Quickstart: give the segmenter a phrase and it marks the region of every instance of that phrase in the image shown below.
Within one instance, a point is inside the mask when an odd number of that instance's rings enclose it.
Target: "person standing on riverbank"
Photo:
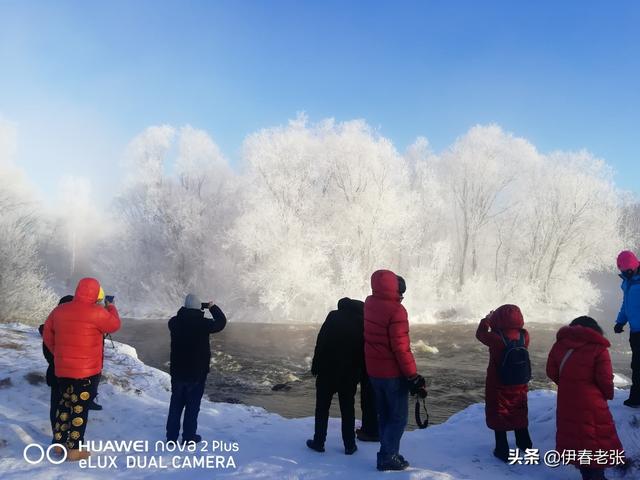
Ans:
[[[207,377],[210,370],[211,352],[209,335],[223,330],[227,322],[226,317],[220,308],[212,302],[205,304],[201,303],[198,297],[189,293],[185,299],[185,304],[168,322],[171,338],[170,365],[171,385],[172,390],[166,428],[166,440],[177,442],[180,430],[180,421],[184,410],[182,434],[182,442],[198,442],[202,439],[197,433],[197,420]],[[212,318],[204,318],[204,308],[210,311]]]
[[[564,456],[564,452],[607,452],[605,459],[588,458],[571,462],[580,469],[583,480],[605,480],[604,472],[607,467],[614,466],[614,459],[610,452],[622,452],[623,448],[618,436],[615,424],[607,402],[614,398],[613,370],[609,352],[610,342],[604,337],[602,329],[593,318],[583,316],[572,321],[569,326],[562,327],[557,334],[557,340],[549,354],[546,369],[547,375],[558,387],[556,416],[557,416],[556,450]]]
[[[529,345],[529,334],[524,328],[524,319],[520,309],[515,305],[503,305],[481,320],[476,332],[476,338],[489,348],[490,357],[486,375],[485,392],[485,403],[486,423],[489,429],[494,430],[495,442],[494,456],[505,462],[509,459],[509,446],[507,436],[507,431],[515,431],[516,446],[523,451],[532,448],[532,443],[528,429],[528,406],[527,402],[528,386],[531,376],[531,369],[527,349]]]
[[[630,251],[623,251],[618,255],[617,263],[622,281],[623,300],[614,329],[615,333],[623,333],[625,324],[629,323],[630,333],[629,339],[632,352],[632,383],[629,398],[623,402],[627,407],[640,408],[640,262],[634,253]]]
[[[307,440],[306,445],[315,451],[323,452],[327,433],[330,406],[334,395],[338,394],[342,423],[342,436],[345,454],[351,455],[357,451],[355,439],[355,394],[364,369],[364,340],[363,336],[364,324],[364,302],[347,298],[342,298],[338,303],[337,309],[330,312],[320,330],[317,338],[311,370],[316,379],[315,431],[313,439]]]
[[[44,324],[43,337],[45,345],[54,355],[55,372],[60,395],[54,428],[53,442],[64,445],[67,450],[67,460],[76,461],[87,458],[91,453],[78,448],[84,440],[84,435],[88,420],[88,405],[95,396],[97,380],[103,367],[103,334],[117,332],[121,324],[118,312],[114,304],[105,301],[105,306],[96,304],[100,297],[104,298],[104,292],[95,278],[84,278],[79,281],[73,300],[58,306],[51,313]]]
[[[407,311],[401,303],[407,287],[403,278],[388,270],[378,270],[371,275],[372,294],[366,299],[364,309],[364,326],[366,368],[375,394],[379,425],[380,449],[377,455],[377,469],[382,471],[391,470],[404,470],[410,465],[399,452],[401,438],[408,420],[408,397],[410,388],[413,393],[425,388],[425,379],[417,373],[416,363],[410,348],[409,325]]]

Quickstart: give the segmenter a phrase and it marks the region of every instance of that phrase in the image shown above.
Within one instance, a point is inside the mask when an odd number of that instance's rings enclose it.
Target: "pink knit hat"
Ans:
[[[636,256],[633,252],[627,250],[620,253],[617,258],[617,265],[620,271],[637,270],[640,266],[640,262]]]

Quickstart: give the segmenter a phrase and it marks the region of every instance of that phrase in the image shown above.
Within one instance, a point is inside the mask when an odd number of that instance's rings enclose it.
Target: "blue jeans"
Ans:
[[[398,378],[378,378],[370,377],[370,382],[374,390],[378,417],[379,438],[381,444],[379,456],[384,458],[388,458],[399,453],[400,440],[404,432],[408,419],[408,383],[406,379],[402,377]]]
[[[180,429],[180,420],[184,409],[183,432],[182,437],[184,441],[189,441],[194,439],[197,431],[197,420],[200,408],[201,400],[204,392],[205,384],[205,380],[199,381],[185,381],[172,378],[171,383],[172,391],[166,428],[167,440],[177,441]]]

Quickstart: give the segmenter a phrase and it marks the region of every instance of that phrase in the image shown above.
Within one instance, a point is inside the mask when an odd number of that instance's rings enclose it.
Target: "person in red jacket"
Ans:
[[[410,388],[413,393],[425,388],[425,379],[417,374],[416,362],[410,348],[409,326],[407,311],[401,304],[406,288],[404,280],[389,270],[378,270],[372,274],[371,280],[372,294],[365,300],[364,315],[365,360],[371,384],[375,393],[379,433],[381,446],[377,458],[377,470],[404,470],[410,465],[399,452],[400,441],[408,420],[408,395]]]
[[[595,454],[599,449],[607,452],[623,450],[607,401],[613,399],[614,395],[613,373],[611,360],[608,350],[610,343],[603,335],[603,331],[595,320],[589,317],[584,316],[573,320],[569,326],[562,327],[557,334],[557,340],[549,354],[546,369],[547,375],[558,387],[556,418],[557,429],[556,438],[556,450],[560,452],[585,450]],[[604,470],[609,464],[603,465],[593,461],[588,464],[576,464],[580,469],[583,479],[604,480]]]
[[[528,411],[527,398],[528,384],[505,385],[501,379],[500,371],[506,347],[509,342],[522,340],[526,349],[529,344],[529,333],[523,328],[524,320],[520,308],[514,305],[503,305],[481,320],[476,332],[476,338],[481,342],[489,347],[490,358],[486,376],[485,391],[485,409],[487,426],[494,431],[496,446],[494,450],[494,455],[501,460],[507,462],[509,457],[509,446],[507,438],[507,431],[515,431],[516,446],[522,451],[532,448],[532,443],[528,430]]]
[[[54,355],[55,372],[58,382],[61,399],[57,408],[53,442],[66,446],[68,460],[73,461],[85,458],[90,454],[85,450],[81,451],[77,448],[83,440],[88,418],[88,407],[96,392],[97,380],[102,370],[103,354],[103,334],[116,332],[120,327],[121,322],[115,305],[105,302],[106,308],[97,304],[100,296],[105,297],[97,280],[92,278],[85,278],[79,281],[73,300],[58,306],[49,314],[44,326],[43,339],[46,346]]]

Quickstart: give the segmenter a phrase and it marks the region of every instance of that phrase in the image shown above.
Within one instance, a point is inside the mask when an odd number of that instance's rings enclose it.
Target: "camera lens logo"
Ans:
[[[52,464],[60,464],[66,461],[67,457],[67,451],[62,444],[56,443],[49,445],[46,451],[40,444],[33,443],[26,446],[23,451],[23,457],[26,462],[32,465],[40,464],[45,458]],[[52,451],[57,452],[62,451],[62,458],[56,459],[57,455],[52,456]]]

